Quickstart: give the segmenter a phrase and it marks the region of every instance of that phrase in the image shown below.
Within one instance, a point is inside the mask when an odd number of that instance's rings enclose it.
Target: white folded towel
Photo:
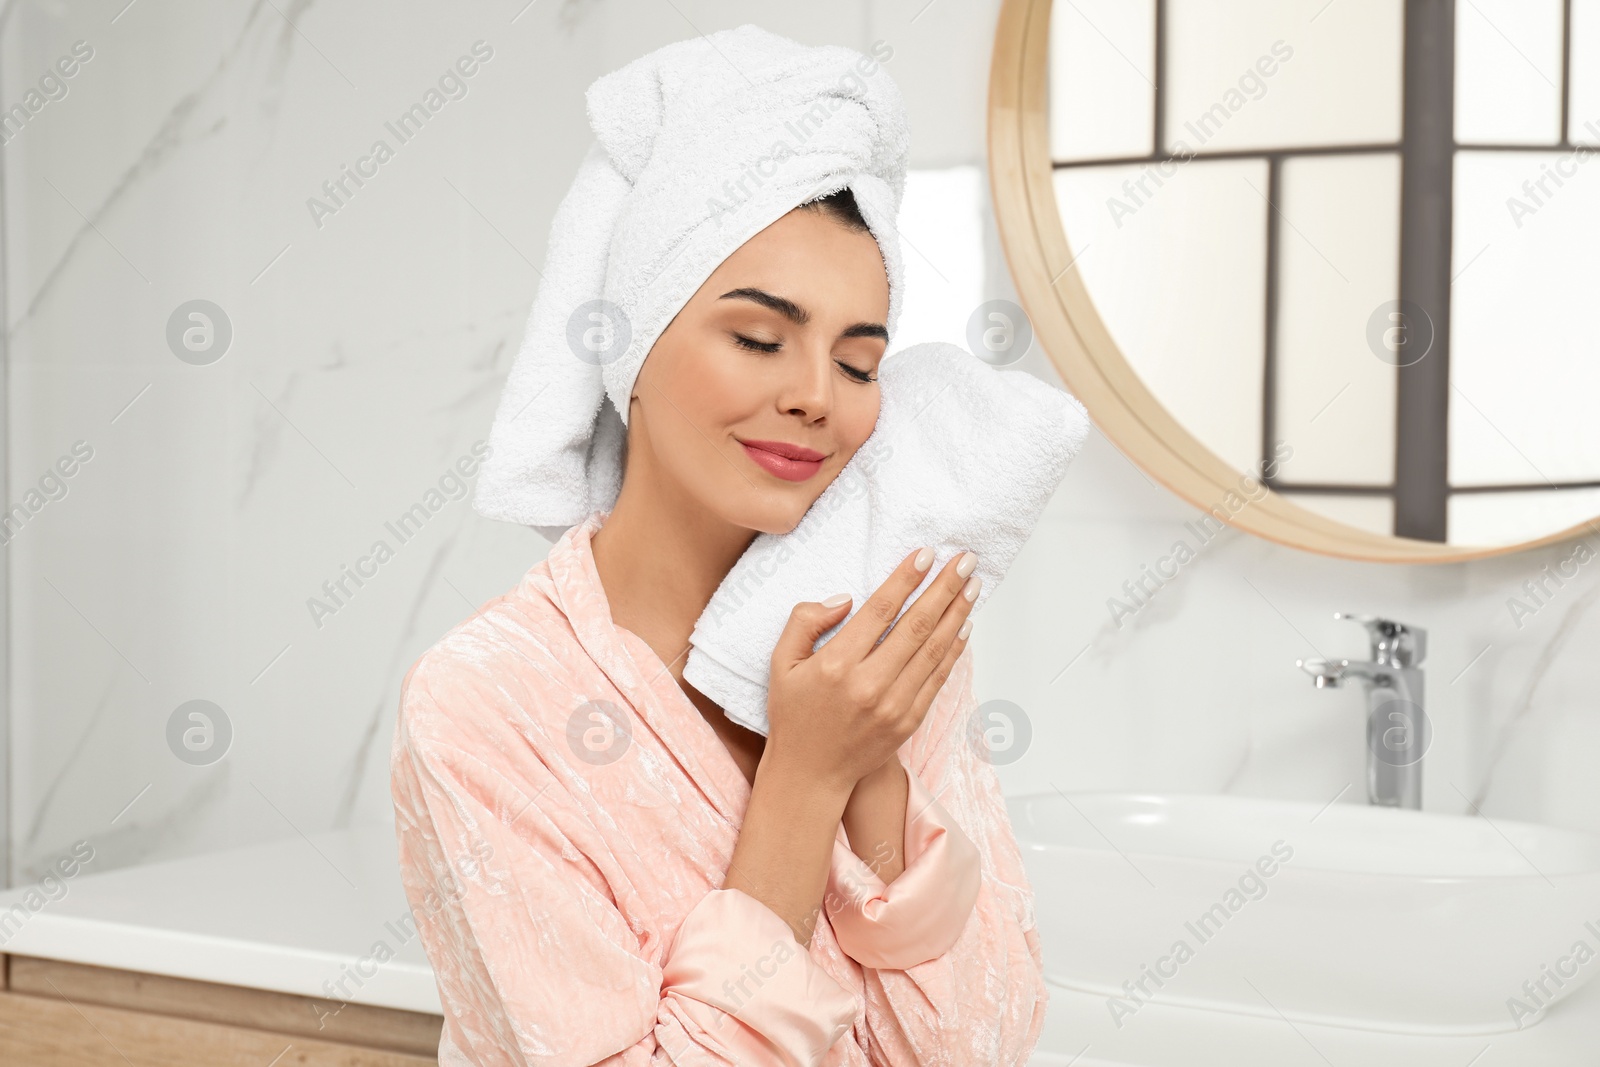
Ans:
[[[551,541],[596,509],[610,511],[620,493],[630,395],[641,366],[659,335],[721,262],[756,234],[799,205],[848,187],[881,250],[890,289],[886,326],[892,335],[903,303],[901,254],[895,223],[905,183],[909,138],[901,93],[878,59],[839,45],[808,47],[750,24],[663,46],[594,81],[585,93],[590,124],[597,138],[554,216],[541,279],[520,349],[499,402],[474,497],[474,509],[486,517],[531,525]]]
[[[849,591],[854,598],[850,613],[817,640],[819,648],[859,611],[866,600],[913,549],[931,545],[936,553],[927,575],[903,605],[908,609],[949,560],[969,549],[979,556],[974,573],[985,582],[972,610],[976,612],[996,588],[1083,443],[1090,425],[1084,408],[1073,396],[1021,370],[998,370],[956,345],[931,341],[887,356],[880,365],[880,412],[872,434],[788,534],[759,534],[724,578],[693,629],[683,678],[723,708],[730,719],[764,736],[768,733],[766,706],[771,654],[795,604]]]

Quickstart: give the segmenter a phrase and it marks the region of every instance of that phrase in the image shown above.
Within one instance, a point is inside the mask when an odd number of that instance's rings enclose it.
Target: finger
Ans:
[[[934,672],[924,682],[912,704],[912,711],[915,717],[915,725],[912,732],[921,725],[933,703],[939,697],[953,672],[960,656],[970,642],[971,631],[969,627],[966,638],[957,638],[952,644],[938,670]]]
[[[886,700],[892,707],[911,707],[918,725],[970,638],[971,627],[967,625],[974,599],[959,594],[948,607],[927,639],[920,645],[887,691]]]
[[[837,605],[830,607],[820,602],[801,602],[795,606],[774,648],[771,661],[774,667],[789,668],[813,655],[817,638],[836,623],[849,611],[851,600],[847,599]]]
[[[873,646],[899,614],[908,596],[927,576],[927,568],[918,569],[915,564],[919,554],[925,551],[931,567],[932,549],[919,549],[909,554],[867,599],[856,613],[828,642],[828,646],[837,648],[846,662],[857,663],[873,650]]]
[[[881,682],[889,684],[909,667],[925,675],[937,666],[939,657],[923,658],[919,667],[917,658],[924,645],[937,630],[943,617],[951,606],[965,601],[961,594],[977,561],[975,553],[965,552],[950,561],[893,626],[886,637],[868,656],[866,661],[876,671]],[[959,627],[964,615],[954,623]],[[962,606],[970,608],[970,601]]]

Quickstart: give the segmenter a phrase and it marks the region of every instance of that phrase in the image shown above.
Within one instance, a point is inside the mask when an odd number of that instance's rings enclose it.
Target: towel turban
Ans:
[[[885,47],[873,57],[842,46],[808,47],[750,24],[662,47],[592,82],[586,93],[588,119],[596,138],[554,216],[541,279],[522,342],[497,409],[473,502],[480,515],[532,526],[551,540],[598,509],[611,510],[620,491],[630,393],[653,342],[720,263],[746,241],[801,204],[849,187],[880,249],[889,284],[888,328],[892,336],[903,301],[901,252],[895,224],[904,189],[909,144],[902,98],[879,61],[891,54]]]

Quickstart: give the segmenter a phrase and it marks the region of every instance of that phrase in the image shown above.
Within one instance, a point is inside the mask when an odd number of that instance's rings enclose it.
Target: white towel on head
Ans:
[[[1021,370],[998,370],[953,344],[934,342],[909,347],[884,359],[880,366],[880,413],[872,433],[790,533],[758,535],[726,575],[694,627],[683,677],[739,724],[765,736],[768,732],[766,705],[771,655],[795,604],[848,591],[854,599],[848,616],[818,638],[818,648],[839,631],[908,554],[924,545],[935,548],[934,563],[902,609],[909,608],[949,560],[969,549],[979,556],[975,572],[984,582],[972,611],[977,612],[998,585],[1084,441],[1090,424],[1083,406],[1069,394]]]
[[[541,280],[522,342],[496,412],[473,504],[483,516],[531,525],[550,540],[597,509],[610,511],[621,489],[630,393],[644,360],[662,331],[722,261],[750,238],[800,204],[848,186],[881,251],[889,284],[887,327],[892,334],[903,302],[901,256],[895,223],[904,189],[909,140],[900,92],[879,62],[893,52],[875,48],[873,57],[839,46],[808,47],[750,24],[662,47],[594,81],[585,94],[590,124],[597,137],[553,219]]]

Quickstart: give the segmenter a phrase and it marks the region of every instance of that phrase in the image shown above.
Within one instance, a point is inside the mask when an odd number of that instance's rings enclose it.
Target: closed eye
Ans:
[[[771,354],[777,352],[781,347],[781,342],[761,342],[734,332],[733,337],[736,344],[749,350]],[[864,384],[875,382],[877,379],[867,372],[836,359],[837,364],[851,380]]]
[[[769,353],[776,352],[781,346],[781,342],[760,342],[742,335],[734,333],[735,343],[744,348]]]

